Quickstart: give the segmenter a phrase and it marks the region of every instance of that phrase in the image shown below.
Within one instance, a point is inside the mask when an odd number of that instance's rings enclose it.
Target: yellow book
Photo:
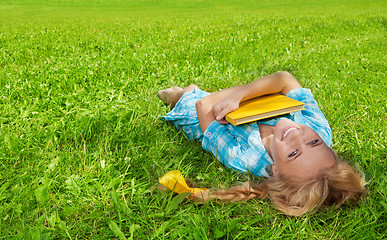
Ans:
[[[226,115],[225,119],[229,122],[234,125],[238,125],[267,118],[276,116],[288,113],[305,109],[304,107],[304,103],[293,99],[281,94],[271,94],[251,99],[241,103],[238,109]]]

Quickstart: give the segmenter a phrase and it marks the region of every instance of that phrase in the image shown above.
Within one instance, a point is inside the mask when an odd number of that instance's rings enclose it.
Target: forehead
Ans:
[[[336,158],[334,154],[330,148],[326,144],[322,144],[312,148],[305,148],[300,156],[293,160],[289,162],[289,170],[293,172],[292,175],[296,175],[297,177],[308,178],[312,178],[316,176],[322,170],[333,166],[336,162]]]

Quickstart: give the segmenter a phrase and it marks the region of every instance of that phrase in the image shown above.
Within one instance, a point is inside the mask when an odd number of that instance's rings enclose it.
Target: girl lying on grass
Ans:
[[[247,85],[227,89],[210,94],[201,90],[196,85],[191,85],[184,89],[178,87],[174,87],[159,91],[157,96],[174,108],[165,116],[165,120],[170,121],[180,130],[184,131],[190,139],[195,139],[201,142],[203,149],[212,153],[226,166],[241,172],[250,172],[255,175],[269,177],[266,181],[260,184],[247,183],[224,190],[205,192],[191,196],[195,201],[204,202],[209,199],[216,199],[233,202],[238,201],[245,201],[255,198],[264,198],[269,197],[277,208],[288,215],[299,216],[309,211],[313,212],[323,206],[333,206],[338,207],[348,200],[357,201],[365,194],[364,180],[359,173],[346,163],[337,159],[336,155],[330,147],[332,140],[332,133],[326,118],[320,110],[309,89],[302,88],[298,81],[290,74],[286,72],[279,72],[274,74],[261,78]],[[274,93],[281,93],[287,96],[305,103],[305,110],[300,111],[273,118],[236,126],[227,123],[223,118],[226,114],[238,108],[240,103],[249,99],[259,96]]]

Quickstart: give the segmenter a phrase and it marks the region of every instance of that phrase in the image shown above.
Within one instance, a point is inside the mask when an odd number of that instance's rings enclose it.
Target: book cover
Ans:
[[[304,109],[304,103],[293,99],[281,94],[271,94],[251,99],[241,103],[238,109],[226,115],[225,119],[232,124],[237,125],[250,122],[272,117]]]

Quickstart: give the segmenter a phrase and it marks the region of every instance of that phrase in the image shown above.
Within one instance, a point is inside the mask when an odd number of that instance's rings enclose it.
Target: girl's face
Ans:
[[[314,130],[309,127],[299,124],[287,119],[283,119],[278,122],[274,130],[274,134],[271,144],[271,153],[274,160],[273,169],[274,178],[280,175],[287,176],[294,176],[305,179],[311,179],[317,176],[318,172],[323,169],[333,166],[336,162],[336,158],[330,149]]]

